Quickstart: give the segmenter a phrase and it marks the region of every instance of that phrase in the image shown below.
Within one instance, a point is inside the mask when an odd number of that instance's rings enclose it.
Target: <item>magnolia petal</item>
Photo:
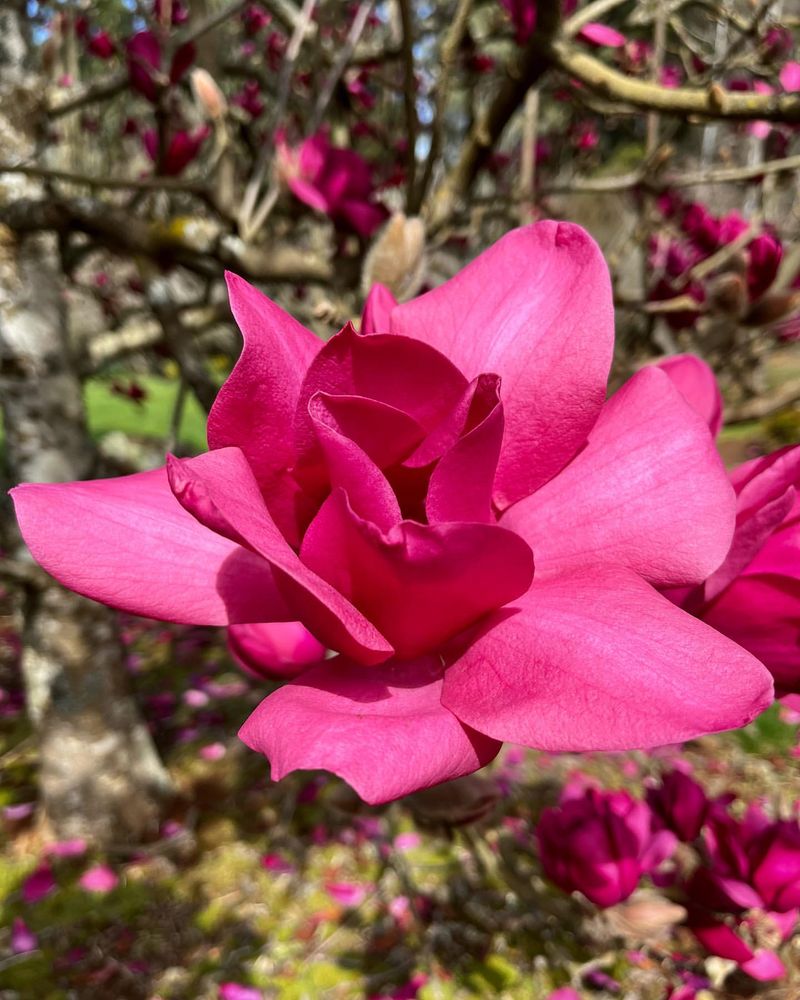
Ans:
[[[469,380],[482,373],[495,373],[503,379],[502,396],[505,413],[506,436],[495,483],[495,500],[502,508],[528,495],[556,474],[581,448],[603,405],[614,340],[614,317],[608,269],[594,240],[577,225],[546,221],[512,231],[441,286],[392,310],[391,332],[426,341],[451,359]]]
[[[324,768],[346,780],[367,803],[376,804],[476,771],[495,757],[501,745],[463,726],[440,702],[442,668],[436,656],[409,662],[391,662],[369,671],[340,658],[324,662],[266,698],[243,725],[238,736],[251,748],[270,758],[272,779],[279,780],[292,770]]]
[[[210,452],[192,459],[170,459],[168,466],[171,487],[180,504],[201,523],[221,534],[239,540],[267,560],[274,568],[278,585],[293,613],[288,617],[300,620],[330,648],[345,651],[360,662],[371,663],[380,662],[392,654],[392,648],[369,621],[341,594],[303,564],[281,534],[265,506],[253,474],[242,451],[235,447]]]
[[[235,446],[243,451],[267,499],[268,504],[286,532],[291,535],[293,492],[285,472],[293,462],[292,428],[301,384],[307,368],[323,345],[318,338],[252,285],[234,274],[226,273],[231,310],[244,339],[242,353],[231,374],[220,390],[209,416],[207,430],[209,447],[213,449]]]
[[[393,645],[399,658],[411,658],[434,649],[487,614],[519,596],[528,588],[534,571],[531,551],[521,538],[495,525],[472,523],[450,523],[426,525],[404,520],[385,533],[355,514],[344,493],[338,489],[328,498],[307,530],[301,550],[302,562],[349,599]]]
[[[220,625],[291,617],[285,602],[278,592],[269,564],[254,553],[202,526],[177,502],[168,485],[166,471],[162,469],[111,479],[55,484],[23,484],[12,491],[21,532],[35,559],[62,584],[85,596],[130,613],[187,624]]]
[[[371,288],[365,300],[361,319],[360,330],[361,334],[385,333],[390,331],[390,318],[392,309],[396,306],[397,302],[390,290],[384,285],[380,283],[374,283]]]
[[[713,371],[707,363],[695,355],[682,354],[670,356],[659,361],[657,365],[670,379],[686,400],[707,423],[714,438],[718,435],[723,423],[723,402],[721,393]]]
[[[235,661],[251,676],[277,680],[289,679],[302,673],[312,664],[324,659],[325,647],[299,622],[278,622],[234,625],[228,628],[228,648]]]
[[[743,726],[772,702],[772,680],[762,665],[745,651],[670,603],[634,574],[618,568],[596,568],[534,582],[527,594],[514,605],[497,614],[446,673],[442,702],[464,722],[494,738],[554,751],[621,750],[682,742],[698,735]]]
[[[503,410],[499,395],[499,379],[495,376],[487,375],[478,377],[473,385],[473,396],[464,433],[442,457],[434,469],[430,479],[426,503],[427,520],[431,523],[450,521],[464,521],[494,523],[492,507],[492,489],[502,442],[504,429]]]
[[[700,583],[720,565],[727,553],[732,539],[735,516],[735,496],[706,425],[658,368],[646,368],[637,373],[606,403],[584,449],[562,473],[535,494],[510,509],[501,522],[526,538],[536,554],[538,573],[551,573],[581,565],[617,563],[631,568],[658,586]]]
[[[800,580],[773,575],[746,575],[738,578],[708,607],[702,611],[703,620],[757,657],[772,672],[778,693],[800,692]]]

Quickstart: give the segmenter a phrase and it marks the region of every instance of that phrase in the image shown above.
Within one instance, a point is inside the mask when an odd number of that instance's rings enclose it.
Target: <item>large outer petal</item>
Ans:
[[[667,357],[658,362],[657,366],[666,373],[687,401],[706,422],[713,436],[717,436],[723,424],[723,400],[713,371],[707,363],[695,355],[681,354]]]
[[[244,340],[241,356],[219,393],[209,416],[207,431],[209,447],[214,449],[232,446],[241,448],[250,464],[274,514],[287,534],[292,534],[293,512],[297,488],[284,472],[294,464],[292,430],[299,392],[306,370],[322,345],[321,341],[257,289],[238,276],[226,273],[231,309]]]
[[[604,399],[614,340],[614,319],[608,270],[596,244],[582,229],[569,223],[545,222],[512,231],[442,286],[392,310],[391,332],[422,339],[449,357],[470,380],[483,372],[500,374],[507,432],[496,479],[496,501],[503,507],[530,494],[559,471],[580,448],[597,417]]]
[[[598,568],[533,583],[527,595],[512,608],[503,609],[446,673],[442,702],[464,722],[494,738],[555,751],[618,750],[681,742],[705,733],[743,726],[772,701],[772,683],[767,670],[747,652],[679,609],[628,570]]]
[[[522,539],[496,525],[457,522],[427,525],[405,520],[383,532],[354,513],[343,491],[336,489],[326,501],[306,533],[301,550],[302,561],[357,606],[393,645],[399,658],[408,659],[437,649],[446,641],[487,614],[519,596],[528,588],[534,571],[531,551]]]
[[[560,474],[538,492],[510,509],[501,522],[524,536],[535,552],[538,573],[550,573],[578,565],[615,563],[627,566],[659,586],[700,583],[719,566],[729,549],[735,521],[735,496],[707,427],[663,373],[656,368],[646,368],[634,375],[605,405],[584,449]]]
[[[187,624],[221,625],[292,617],[277,590],[268,562],[243,547],[205,528],[181,507],[169,488],[165,469],[117,478],[61,484],[23,484],[12,491],[21,532],[35,559],[62,584],[95,600],[132,613]]]
[[[273,566],[279,586],[293,612],[289,617],[301,621],[322,641],[331,648],[346,652],[360,662],[373,663],[388,659],[393,649],[374,626],[341,594],[302,563],[283,537],[265,506],[254,477],[242,452],[234,447],[210,452],[192,459],[171,459],[168,467],[171,487],[181,505],[202,523],[221,534],[234,538],[255,551]]]
[[[264,754],[270,759],[272,779],[278,780],[292,770],[322,768],[343,777],[368,803],[380,803],[473,772],[496,757],[500,744],[468,729],[440,704],[441,667],[436,656],[412,662],[392,662],[368,671],[339,658],[313,668],[265,699],[240,729],[240,738],[251,748]]]

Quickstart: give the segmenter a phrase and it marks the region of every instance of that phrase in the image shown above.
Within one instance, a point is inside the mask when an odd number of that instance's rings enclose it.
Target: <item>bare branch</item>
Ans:
[[[416,144],[418,132],[418,120],[416,106],[416,79],[413,49],[414,39],[413,17],[410,0],[397,0],[402,26],[402,55],[404,70],[404,79],[403,96],[407,135],[406,172],[406,202],[410,212],[414,203],[414,196],[416,181]]]
[[[338,83],[351,60],[355,49],[366,25],[369,16],[374,5],[374,0],[363,0],[353,20],[345,42],[332,68],[320,90],[313,114],[307,129],[307,134],[313,134],[319,127]]]
[[[533,47],[539,55],[595,92],[611,100],[638,108],[675,115],[691,115],[703,118],[734,120],[764,120],[789,123],[800,122],[800,95],[784,93],[766,94],[727,91],[715,83],[704,89],[687,87],[669,88],[656,83],[627,76],[563,39],[549,39],[537,33],[532,40]]]

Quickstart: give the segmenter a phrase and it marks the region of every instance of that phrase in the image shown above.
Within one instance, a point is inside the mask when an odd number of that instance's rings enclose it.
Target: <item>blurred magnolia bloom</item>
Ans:
[[[654,872],[674,851],[676,839],[670,831],[653,829],[651,813],[647,805],[623,792],[603,792],[590,788],[579,797],[569,797],[557,807],[544,810],[536,828],[544,874],[566,892],[579,891],[599,907],[609,907],[624,901],[634,892],[642,875]]]

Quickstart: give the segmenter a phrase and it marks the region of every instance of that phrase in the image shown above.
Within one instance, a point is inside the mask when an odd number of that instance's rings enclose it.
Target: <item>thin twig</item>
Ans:
[[[274,181],[257,210],[256,205],[275,147],[275,133],[286,111],[290,89],[292,73],[316,5],[316,0],[305,0],[284,56],[278,87],[278,93],[272,119],[271,137],[263,144],[252,175],[244,194],[238,216],[239,232],[245,242],[249,242],[258,230],[254,225],[256,218],[260,219],[259,226],[263,223],[277,199],[276,182]]]
[[[62,170],[45,168],[34,165],[0,163],[0,174],[19,174],[44,180],[57,181],[98,189],[123,190],[161,190],[203,195],[208,194],[208,186],[200,182],[194,182],[172,177],[121,178],[117,177],[102,177],[69,172]]]
[[[307,134],[313,134],[319,127],[340,79],[351,60],[354,51],[363,32],[370,14],[374,5],[374,0],[362,0],[350,27],[345,43],[331,70],[321,88],[307,130]]]
[[[430,148],[420,183],[408,208],[411,213],[418,212],[425,198],[431,182],[436,163],[443,147],[444,127],[450,84],[455,63],[468,22],[473,0],[459,0],[453,20],[443,38],[439,55],[440,72],[436,87],[436,98]]]
[[[406,203],[410,212],[413,206],[416,181],[416,146],[418,130],[418,121],[416,105],[416,79],[413,48],[414,42],[413,17],[410,0],[397,0],[402,29],[402,54],[404,70],[404,79],[403,96],[407,134],[406,169]]]

